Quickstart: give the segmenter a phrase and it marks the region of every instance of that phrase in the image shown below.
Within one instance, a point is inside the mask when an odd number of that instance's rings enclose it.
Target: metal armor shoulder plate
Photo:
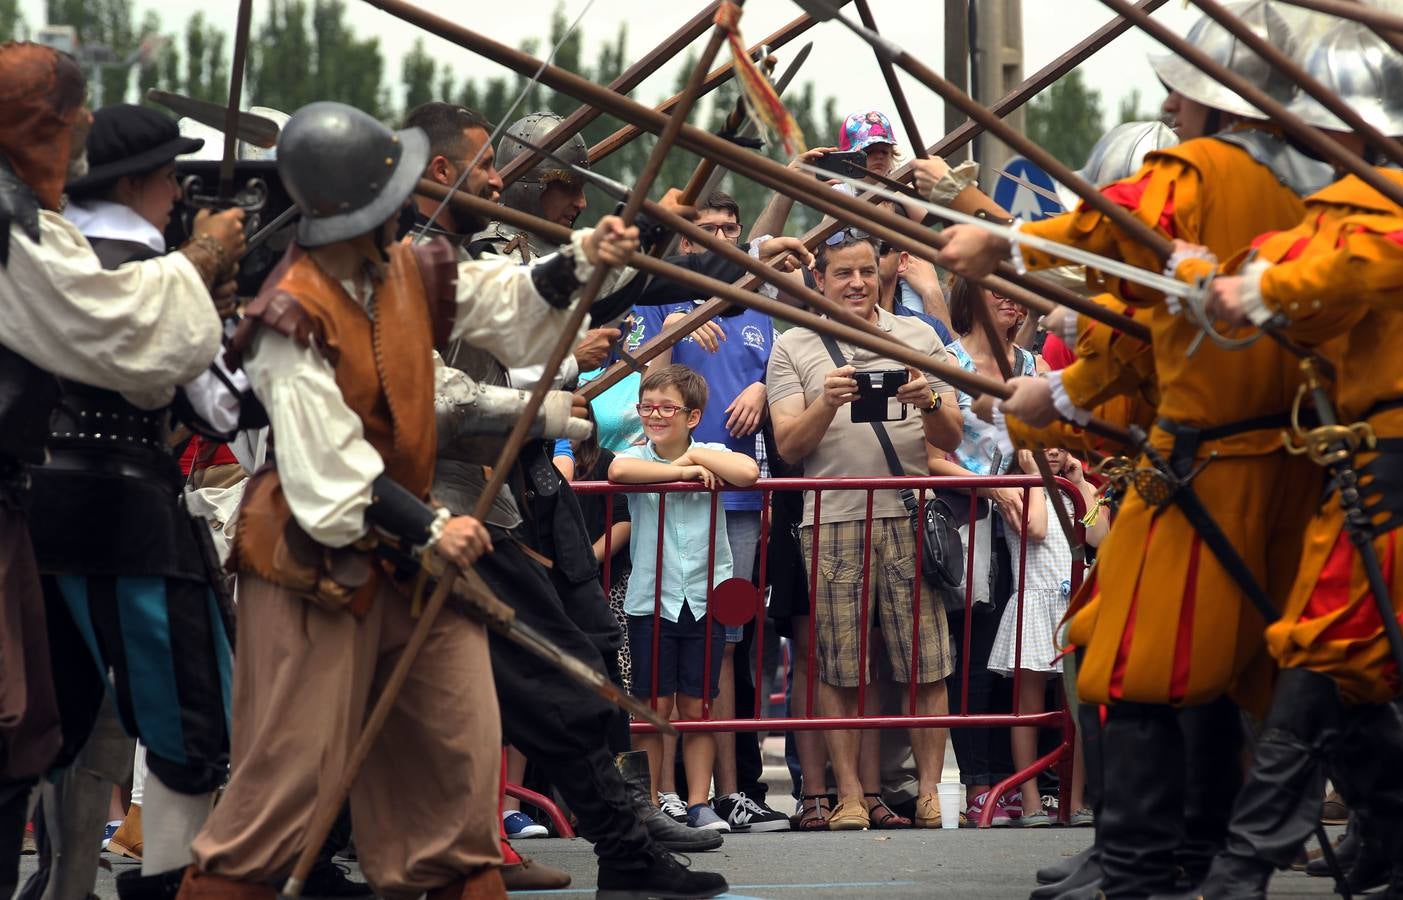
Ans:
[[[1337,180],[1331,164],[1316,160],[1299,151],[1280,135],[1257,128],[1244,128],[1212,136],[1216,139],[1240,147],[1256,161],[1270,170],[1280,182],[1302,197],[1315,193]]]

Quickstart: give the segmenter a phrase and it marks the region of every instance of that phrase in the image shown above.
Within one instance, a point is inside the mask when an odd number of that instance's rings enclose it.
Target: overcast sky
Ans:
[[[816,81],[818,96],[834,95],[844,111],[874,107],[887,111],[900,134],[900,126],[869,48],[836,22],[815,27],[803,39],[816,43],[801,78]],[[582,28],[588,44],[586,58],[593,58],[601,41],[613,39],[622,20],[628,22],[630,60],[635,60],[682,24],[701,4],[695,0],[594,0]],[[1032,73],[1083,39],[1113,16],[1099,0],[1022,0],[1026,73]],[[1151,39],[1132,31],[1102,50],[1084,65],[1090,83],[1102,92],[1104,110],[1112,117],[1121,97],[1138,88],[1145,111],[1155,111],[1164,94],[1146,62],[1146,54],[1160,49]],[[457,0],[419,0],[423,7],[513,46],[529,36],[546,37],[556,0],[506,0],[498,4]],[[943,63],[942,4],[939,0],[869,0],[878,26],[915,56],[940,71]],[[372,7],[349,0],[347,17],[358,35],[378,35],[387,59],[387,82],[394,88],[399,81],[399,59],[424,32]],[[232,32],[238,6],[234,0],[135,0],[138,22],[147,9],[157,9],[167,31],[180,29],[196,9]],[[740,26],[747,43],[754,43],[801,13],[791,0],[748,0]],[[944,106],[936,95],[903,74],[905,89],[926,140],[935,141],[941,130]],[[453,68],[457,78],[500,74],[502,69],[438,38],[427,37],[429,49]],[[635,98],[652,104],[670,93],[676,69],[668,66],[632,93]],[[1196,15],[1179,3],[1167,3],[1156,16],[1184,34]],[[22,0],[21,7],[31,26],[44,22],[43,0]],[[566,16],[573,20],[587,6],[587,0],[565,0]],[[254,28],[268,7],[268,0],[254,0]],[[810,135],[810,145],[830,144],[833,137]],[[780,53],[782,67],[789,54]],[[397,104],[403,95],[394,90]]]

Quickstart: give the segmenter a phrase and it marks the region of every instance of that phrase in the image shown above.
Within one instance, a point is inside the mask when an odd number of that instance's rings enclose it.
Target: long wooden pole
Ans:
[[[1012,391],[1000,380],[968,371],[943,358],[927,355],[892,340],[890,335],[879,335],[742,289],[635,251],[627,263],[645,273],[674,281],[696,292],[698,296],[709,296],[800,325],[938,376],[947,382],[973,395],[989,394],[1006,400]],[[460,191],[449,193],[449,187],[422,179],[417,189],[436,197],[449,197],[452,204],[480,216],[494,217],[517,227],[529,230],[552,242],[563,243],[570,241],[571,231],[565,227]],[[1084,430],[1133,447],[1133,438],[1126,430],[1094,418]]]
[[[773,50],[778,49],[805,33],[817,23],[810,16],[802,15],[759,42],[751,46],[747,52],[753,55],[765,46]],[[647,130],[630,124],[623,127],[589,148],[589,162],[594,164],[617,151]],[[734,77],[734,65],[729,62],[707,75],[702,84],[701,93],[705,94]],[[654,108],[657,113],[669,113],[681,98],[680,92]]]
[[[925,143],[922,141],[914,115],[896,72],[890,61],[878,54],[877,61],[887,87],[895,105],[907,137],[917,158],[929,158]],[[869,5],[868,0],[856,0],[856,9],[864,26],[876,32],[877,26]]]
[[[218,191],[221,200],[231,200],[233,196],[234,173],[237,154],[238,125],[247,50],[250,36],[252,0],[240,0],[236,22],[232,66],[224,122],[223,157],[220,164]]]
[[[1403,145],[1381,132],[1368,122],[1345,101],[1270,42],[1253,30],[1216,0],[1190,0],[1196,5],[1275,68],[1285,75],[1353,130],[1364,137],[1368,143],[1399,165],[1403,165]]]
[[[563,361],[573,348],[576,335],[610,271],[608,265],[598,264],[595,268],[564,324],[560,335],[549,357],[541,378],[533,388],[525,408],[516,421],[496,461],[489,479],[474,509],[474,517],[485,519],[511,471],[527,435]],[[710,40],[693,69],[683,93],[653,149],[622,213],[625,225],[630,225],[636,217],[677,136],[700,93],[705,74],[726,39],[726,30],[719,24],[713,28]]]
[[[1356,176],[1393,202],[1403,205],[1403,187],[1385,177],[1363,159],[1306,123],[1245,78],[1222,65],[1151,17],[1136,9],[1126,0],[1101,0],[1105,4],[1133,22],[1153,38],[1192,65],[1212,77],[1266,114],[1292,137],[1325,159]]]
[[[1001,118],[1019,108],[1132,27],[1123,17],[1116,17],[1029,77],[1003,97],[989,106],[989,110]],[[984,131],[983,125],[970,118],[961,126],[953,130],[929,149],[932,156],[947,156],[967,144]],[[1151,13],[1166,4],[1169,0],[1140,0],[1136,7]]]
[[[1377,31],[1385,31],[1393,33],[1397,38],[1403,38],[1403,16],[1383,9],[1353,0],[1281,0],[1289,4],[1366,24]]]
[[[656,47],[609,83],[608,89],[621,94],[627,94],[674,57],[684,48],[709,28],[719,5],[719,0],[713,0]],[[556,149],[590,124],[602,114],[600,110],[590,105],[582,105],[564,119],[536,144],[548,151]],[[543,157],[533,151],[518,156],[499,172],[504,184],[509,186]]]
[[[945,241],[940,235],[903,216],[843,193],[824,188],[808,176],[760,155],[750,153],[706,131],[683,124],[677,135],[677,144],[699,154],[715,156],[730,169],[749,176],[767,186],[790,195],[831,216],[862,226],[876,237],[903,248],[924,259],[934,262],[937,250]],[[533,57],[448,20],[438,17],[402,0],[367,0],[370,4],[524,74],[540,73],[540,82],[602,108],[609,113],[649,131],[662,132],[672,119],[556,66],[544,66]],[[1017,274],[1010,265],[1000,269],[1005,279],[1033,290],[1039,290],[1037,281]],[[1086,315],[1099,316],[1096,305],[1087,303]]]

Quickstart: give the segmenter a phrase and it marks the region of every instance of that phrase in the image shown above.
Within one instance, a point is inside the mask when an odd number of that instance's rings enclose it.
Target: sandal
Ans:
[[[831,800],[826,793],[816,795],[803,795],[801,801],[801,812],[794,822],[793,827],[800,831],[817,831],[828,830],[828,818],[831,813]]]
[[[864,799],[873,799],[877,801],[867,806],[871,824],[870,827],[874,830],[893,830],[908,829],[913,827],[912,819],[896,814],[882,799],[880,793],[863,793]]]

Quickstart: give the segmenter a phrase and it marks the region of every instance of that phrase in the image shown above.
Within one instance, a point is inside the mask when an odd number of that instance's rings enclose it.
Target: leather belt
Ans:
[[[77,402],[71,397],[65,397],[56,409],[51,420],[51,437],[56,441],[92,441],[107,444],[122,443],[164,450],[165,431],[162,411],[148,413],[134,409],[120,410],[96,407]]]

